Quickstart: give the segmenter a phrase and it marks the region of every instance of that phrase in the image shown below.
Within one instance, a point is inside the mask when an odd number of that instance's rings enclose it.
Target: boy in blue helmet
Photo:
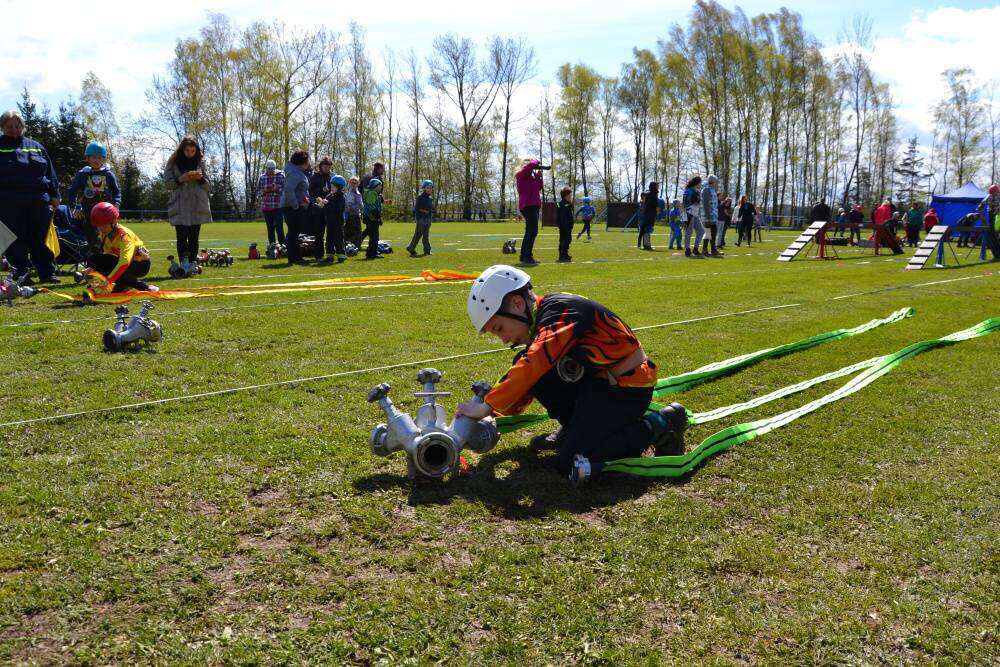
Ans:
[[[121,193],[115,175],[106,165],[108,153],[107,148],[97,141],[90,141],[85,150],[85,157],[87,164],[77,172],[68,191],[67,204],[73,217],[77,220],[85,221],[83,228],[88,231],[88,238],[92,246],[96,247],[98,240],[94,227],[90,224],[90,212],[94,205],[101,202],[109,202],[119,209],[121,204]]]
[[[584,222],[584,226],[577,235],[577,241],[586,232],[588,242],[591,240],[591,223],[596,215],[596,210],[591,204],[592,201],[590,196],[584,196],[582,200],[582,206],[576,211],[575,216],[580,218]]]
[[[421,182],[421,191],[414,204],[415,230],[411,241],[407,248],[410,257],[417,257],[416,248],[418,241],[422,242],[424,256],[432,255],[429,237],[429,232],[433,219],[434,212],[433,191],[434,185],[431,180],[427,179]]]
[[[341,263],[347,260],[344,237],[345,211],[346,204],[345,193],[348,184],[346,179],[339,175],[333,175],[330,181],[330,193],[327,198],[326,204],[322,209],[326,231],[326,255],[321,263],[330,264],[334,262]]]
[[[379,239],[379,227],[381,223],[383,200],[382,193],[382,180],[373,176],[367,183],[362,194],[363,205],[362,214],[362,219],[365,227],[363,235],[368,237],[369,241],[366,251],[366,259],[370,260],[381,258],[378,251]]]

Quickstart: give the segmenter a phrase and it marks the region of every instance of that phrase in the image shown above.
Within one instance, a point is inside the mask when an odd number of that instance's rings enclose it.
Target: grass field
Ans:
[[[711,460],[683,482],[654,482],[615,475],[577,490],[549,470],[550,452],[529,449],[530,432],[511,434],[464,475],[442,483],[410,484],[402,457],[376,458],[368,451],[368,433],[383,415],[363,400],[370,386],[391,381],[398,406],[412,411],[417,364],[376,373],[365,369],[501,348],[471,331],[465,311],[466,284],[432,283],[190,299],[156,304],[166,339],[144,352],[114,356],[101,351],[101,332],[111,324],[111,306],[73,307],[48,294],[0,311],[0,357],[6,376],[0,403],[0,423],[222,389],[352,371],[340,377],[0,429],[0,661],[19,663],[585,663],[996,663],[1000,658],[1000,335],[922,354],[857,394]],[[544,263],[531,272],[540,291],[572,291],[604,302],[635,327],[714,317],[641,331],[640,338],[664,377],[759,348],[862,322],[913,305],[917,317],[765,363],[679,396],[695,411],[725,405],[1000,315],[998,264],[905,273],[904,259],[845,253],[840,261],[774,261],[794,234],[774,232],[749,251],[732,246],[724,259],[688,259],[665,251],[666,236],[656,234],[657,253],[638,252],[633,234],[597,232],[592,243],[574,242],[572,265],[555,264],[555,235],[546,228],[535,253]],[[411,225],[389,224],[382,229],[398,251],[382,261],[289,269],[281,262],[246,260],[246,241],[261,240],[262,225],[216,224],[203,228],[203,241],[233,249],[239,261],[189,281],[165,280],[173,230],[162,222],[133,226],[152,250],[159,285],[260,284],[338,276],[413,275],[425,268],[477,271],[502,260],[500,242],[519,233],[512,224],[435,224],[433,257],[410,259],[403,250]],[[449,413],[475,379],[499,377],[513,353],[506,351],[432,363],[444,373]],[[689,446],[725,426],[781,412],[830,391],[836,382],[688,432]]]

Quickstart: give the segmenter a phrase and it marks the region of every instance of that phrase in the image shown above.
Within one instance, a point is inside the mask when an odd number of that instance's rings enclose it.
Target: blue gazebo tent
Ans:
[[[931,206],[936,212],[941,224],[952,226],[956,225],[961,218],[969,213],[974,212],[979,204],[988,194],[973,183],[969,182],[960,188],[944,195],[934,195],[931,202]]]

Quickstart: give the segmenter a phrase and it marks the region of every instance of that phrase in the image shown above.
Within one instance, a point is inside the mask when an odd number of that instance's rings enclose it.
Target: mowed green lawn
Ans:
[[[529,449],[530,432],[513,433],[482,458],[471,454],[472,473],[440,483],[409,483],[403,457],[375,458],[368,449],[369,431],[384,416],[364,399],[369,387],[390,381],[397,404],[410,412],[418,365],[0,429],[0,661],[20,663],[604,663],[995,663],[1000,657],[1000,477],[1000,335],[922,354],[853,396],[723,454],[678,483],[613,476],[576,490],[549,469],[552,452]],[[677,397],[695,411],[727,405],[921,340],[941,336],[1000,314],[1000,264],[905,273],[904,258],[876,258],[848,250],[841,261],[774,261],[794,234],[775,232],[749,252],[732,246],[725,259],[687,259],[664,250],[667,236],[657,233],[654,254],[636,250],[634,233],[597,232],[592,243],[574,242],[572,265],[557,264],[554,231],[546,228],[536,247],[543,264],[531,272],[540,292],[567,290],[603,301],[635,327],[720,316],[641,331],[641,341],[666,375],[831,329],[854,326],[907,305],[917,309],[917,317],[751,368]],[[0,423],[223,389],[374,368],[503,347],[472,332],[465,311],[466,284],[432,283],[202,298],[156,304],[166,339],[144,352],[114,355],[101,351],[101,332],[111,324],[112,307],[72,307],[47,294],[0,311],[0,361],[5,371]],[[202,241],[234,250],[237,263],[186,282],[164,279],[173,231],[163,222],[133,226],[153,251],[159,285],[260,284],[345,276],[414,275],[424,268],[477,271],[502,260],[501,241],[520,234],[513,224],[434,224],[434,256],[410,260],[403,249],[412,227],[399,222],[382,227],[397,253],[382,261],[289,269],[281,262],[246,260],[246,241],[263,239],[263,225],[206,225]],[[449,413],[475,379],[499,377],[513,354],[507,351],[430,363],[444,372]],[[689,446],[725,426],[777,413],[827,393],[841,380],[689,432]],[[740,314],[746,310],[789,304],[794,307]]]

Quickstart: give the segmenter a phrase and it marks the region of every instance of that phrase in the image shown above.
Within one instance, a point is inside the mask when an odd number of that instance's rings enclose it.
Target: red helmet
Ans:
[[[90,214],[90,221],[92,225],[100,227],[115,224],[119,217],[119,211],[114,205],[108,202],[99,202],[92,207]]]
[[[995,184],[991,184],[993,185],[990,185],[988,190],[989,194],[995,194],[1000,193],[1000,185]]]

